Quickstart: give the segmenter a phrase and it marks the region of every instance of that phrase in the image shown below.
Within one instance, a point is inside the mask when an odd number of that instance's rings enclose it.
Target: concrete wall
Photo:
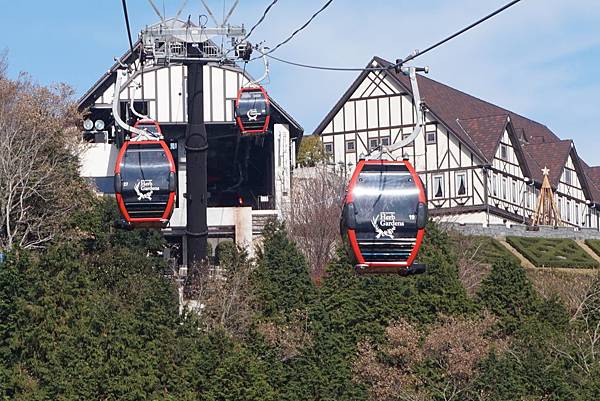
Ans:
[[[450,228],[467,235],[502,237],[510,236],[531,237],[560,238],[566,238],[578,240],[591,239],[600,239],[600,230],[589,228],[581,228],[577,229],[570,227],[564,227],[554,228],[546,226],[539,227],[539,231],[527,231],[525,225],[517,224],[508,225],[498,224],[491,224],[487,227],[481,224],[464,224],[448,222],[439,223],[444,227]]]

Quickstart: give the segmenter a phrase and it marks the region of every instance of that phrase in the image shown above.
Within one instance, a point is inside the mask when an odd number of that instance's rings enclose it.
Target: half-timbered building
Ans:
[[[534,212],[542,180],[542,168],[550,169],[550,181],[565,225],[599,228],[600,186],[600,168],[589,167],[578,157],[573,141],[560,139],[545,126],[515,113],[423,76],[418,75],[420,93],[426,107],[424,132],[410,145],[395,151],[394,157],[408,157],[419,173],[427,189],[430,214],[443,220],[490,224],[494,223],[530,221]],[[342,171],[351,172],[359,159],[378,146],[394,144],[411,133],[415,125],[415,107],[408,77],[386,68],[379,70],[365,70],[358,77],[316,129],[315,134],[321,136],[324,148],[334,162]],[[392,67],[388,61],[376,57],[367,65],[373,67]]]
[[[234,64],[208,63],[203,70],[204,114],[208,138],[208,208],[209,242],[217,242],[223,238],[234,239],[239,245],[249,245],[268,217],[279,215],[282,205],[289,201],[291,180],[291,167],[295,162],[297,145],[303,134],[303,128],[270,96],[271,117],[267,135],[241,137],[234,116],[234,105],[239,89],[252,79],[249,75]],[[142,72],[138,59],[140,42],[134,45],[133,54],[129,51],[102,76],[79,100],[79,109],[93,122],[102,121],[101,127],[82,132],[88,143],[82,159],[81,174],[91,180],[100,193],[112,193],[115,162],[118,151],[119,133],[115,127],[111,109],[114,96],[119,97],[119,112],[123,120],[132,122],[134,118],[130,105],[132,100],[135,110],[158,122],[175,160],[178,186],[175,208],[168,227],[163,231],[169,239],[179,242],[185,255],[186,199],[186,162],[184,142],[187,118],[187,100],[186,96],[187,70],[183,65],[153,65],[151,61],[147,61]],[[117,70],[124,65],[134,71],[122,85],[119,95],[114,93]],[[186,21],[168,20],[162,23],[186,27]],[[220,48],[215,47],[216,55]]]

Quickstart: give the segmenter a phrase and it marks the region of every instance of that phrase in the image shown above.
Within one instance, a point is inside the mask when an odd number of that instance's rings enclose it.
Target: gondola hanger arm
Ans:
[[[118,126],[125,130],[138,135],[138,138],[148,138],[150,134],[146,131],[129,125],[121,119],[119,111],[119,103],[121,88],[122,79],[127,77],[127,70],[123,69],[119,69],[115,72],[117,73],[115,84],[112,107],[112,113],[115,121]]]
[[[395,151],[412,143],[422,132],[425,122],[425,105],[421,98],[417,78],[417,72],[429,73],[429,67],[399,67],[399,72],[400,72],[409,77],[414,102],[416,109],[416,124],[412,132],[409,136],[394,144],[389,146],[379,148],[370,154],[366,159],[380,159],[385,154],[391,154]]]
[[[259,86],[261,82],[268,78],[270,70],[269,69],[269,62],[266,54],[270,48],[266,47],[265,47],[258,51],[262,54],[262,56],[264,64],[265,70],[264,74],[259,78],[252,81],[247,84],[248,87],[257,86]]]
[[[141,85],[140,85],[135,82],[134,81],[133,88],[133,95],[131,96],[130,103],[129,105],[130,109],[135,116],[141,119],[150,119],[150,117],[139,112],[135,109],[134,101],[135,99],[135,93],[137,89],[141,87]]]

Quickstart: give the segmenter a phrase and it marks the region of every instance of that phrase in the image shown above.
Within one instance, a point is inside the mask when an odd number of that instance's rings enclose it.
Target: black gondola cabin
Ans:
[[[427,201],[423,185],[417,173],[408,161],[361,160],[357,165],[348,187],[342,212],[341,225],[342,236],[354,261],[357,273],[408,273],[416,257],[422,241],[427,218]]]
[[[120,211],[126,226],[131,227],[162,227],[166,226],[173,211],[176,192],[176,172],[174,160],[170,151],[164,140],[142,140],[140,141],[126,141],[122,147],[117,158],[115,170],[115,192]]]
[[[268,96],[263,87],[244,87],[239,90],[235,105],[235,112],[236,120],[240,130],[243,135],[260,134],[264,134],[268,130],[270,119],[270,105]]]

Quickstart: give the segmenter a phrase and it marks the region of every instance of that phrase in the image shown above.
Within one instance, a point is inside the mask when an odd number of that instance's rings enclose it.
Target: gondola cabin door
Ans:
[[[166,226],[173,211],[176,192],[176,173],[174,160],[165,140],[154,140],[126,141],[122,147],[117,158],[115,170],[115,191],[118,204],[125,226],[130,228],[141,227],[162,227]]]
[[[427,201],[423,185],[417,173],[408,161],[368,160],[361,160],[358,164],[349,184],[343,208],[341,223],[342,235],[356,266],[357,273],[395,273],[406,274],[418,272],[413,265],[423,238],[427,217]]]

